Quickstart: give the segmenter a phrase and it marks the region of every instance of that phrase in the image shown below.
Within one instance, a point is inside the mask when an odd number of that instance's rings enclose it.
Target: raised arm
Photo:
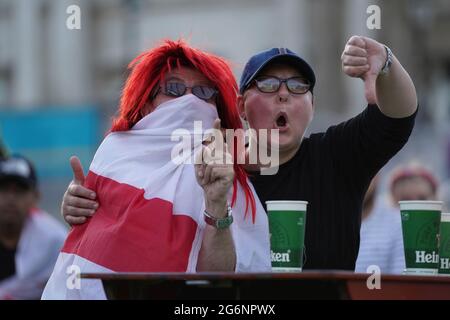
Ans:
[[[341,57],[343,70],[348,76],[361,78],[364,81],[366,98],[369,104],[377,104],[382,113],[392,118],[403,118],[411,115],[417,110],[417,97],[414,85],[409,75],[397,59],[392,53],[392,63],[387,73],[383,74],[382,70],[385,65],[388,58],[388,51],[384,45],[370,38],[359,36],[353,36],[348,41]]]

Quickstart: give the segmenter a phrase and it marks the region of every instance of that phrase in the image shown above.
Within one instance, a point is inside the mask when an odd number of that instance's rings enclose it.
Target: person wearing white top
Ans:
[[[46,283],[51,274],[58,255],[66,236],[66,228],[54,218],[44,211],[35,208],[38,200],[37,181],[34,169],[30,162],[22,157],[16,156],[0,160],[0,290],[0,300],[25,299],[39,299]]]
[[[376,199],[376,191],[379,177],[375,177],[370,185],[363,202],[363,206],[362,221],[360,233],[360,248],[355,268],[355,272],[360,273],[373,273],[373,266],[378,267],[382,274],[401,274],[405,267],[405,261],[403,247],[403,240],[401,224],[400,210],[389,203],[384,199]]]

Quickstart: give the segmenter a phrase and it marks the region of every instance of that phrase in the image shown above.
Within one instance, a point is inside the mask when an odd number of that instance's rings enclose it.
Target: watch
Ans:
[[[385,64],[380,72],[381,75],[384,75],[388,73],[392,64],[393,60],[393,54],[389,47],[385,46],[384,45],[386,52],[387,56]]]
[[[232,210],[230,205],[227,205],[227,216],[223,218],[218,218],[214,217],[209,214],[208,214],[206,210],[204,212],[204,219],[207,224],[212,226],[216,228],[217,229],[225,229],[229,227],[232,223],[233,221]]]

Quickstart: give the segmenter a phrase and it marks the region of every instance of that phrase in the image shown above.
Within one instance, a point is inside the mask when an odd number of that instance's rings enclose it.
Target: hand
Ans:
[[[217,218],[226,216],[227,199],[227,195],[233,184],[234,177],[234,173],[232,157],[228,150],[227,145],[223,138],[225,136],[221,133],[220,140],[216,138],[213,142],[208,143],[206,146],[202,146],[202,150],[197,155],[196,163],[202,163],[195,165],[195,169],[197,181],[204,191],[207,212]],[[214,123],[214,129],[221,131],[220,120],[216,119]]]
[[[95,201],[96,197],[94,192],[82,186],[84,185],[85,178],[80,160],[75,156],[70,157],[70,162],[73,173],[73,180],[69,185],[63,197],[61,208],[61,213],[66,222],[72,225],[85,223],[87,217],[91,217],[95,212],[98,207],[98,203]]]
[[[377,104],[376,85],[376,80],[387,59],[387,54],[384,45],[370,38],[359,36],[352,36],[347,43],[341,57],[343,72],[351,77],[356,77],[360,78],[364,81],[365,91],[365,96],[369,104]]]

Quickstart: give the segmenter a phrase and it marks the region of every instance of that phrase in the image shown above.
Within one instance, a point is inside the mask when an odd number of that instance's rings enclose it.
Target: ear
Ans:
[[[245,104],[243,95],[238,94],[240,95],[237,96],[237,101],[239,114],[242,119],[245,120],[246,120],[245,108]]]

